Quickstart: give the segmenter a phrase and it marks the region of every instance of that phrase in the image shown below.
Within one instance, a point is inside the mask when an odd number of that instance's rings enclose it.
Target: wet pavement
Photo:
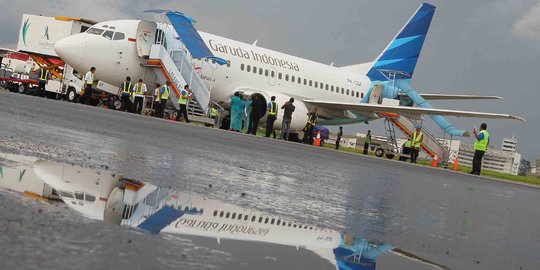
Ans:
[[[287,217],[317,226],[360,235],[370,240],[388,243],[421,257],[455,269],[538,269],[540,265],[540,232],[539,188],[496,182],[481,178],[397,162],[336,152],[324,149],[248,136],[63,102],[0,92],[0,152],[16,153],[118,172],[127,177],[140,179],[157,185],[166,186],[233,204]],[[2,250],[12,250],[2,261],[13,261],[17,258],[39,262],[27,256],[28,252],[47,253],[42,237],[60,238],[65,234],[71,239],[78,237],[102,247],[94,250],[97,258],[113,254],[131,237],[149,245],[132,245],[129,250],[131,257],[122,262],[135,264],[140,260],[139,253],[179,255],[176,250],[188,249],[185,241],[167,241],[105,224],[97,225],[88,220],[69,221],[63,217],[77,213],[47,209],[35,223],[27,222],[36,217],[37,202],[25,200],[17,211],[8,206],[11,194],[0,194],[3,216],[0,222],[1,228],[11,228],[10,234],[2,230]],[[197,265],[224,266],[218,262],[229,257],[220,253],[212,261],[212,249],[208,247],[201,257],[187,256],[196,269]],[[103,240],[119,234],[117,248],[89,236],[104,235]],[[158,264],[165,268],[179,262],[149,258],[140,263]],[[56,253],[51,254],[58,263],[69,265],[76,259],[65,258]],[[75,263],[91,265],[90,259]],[[62,222],[50,224],[51,217]],[[29,224],[27,229],[19,224]]]

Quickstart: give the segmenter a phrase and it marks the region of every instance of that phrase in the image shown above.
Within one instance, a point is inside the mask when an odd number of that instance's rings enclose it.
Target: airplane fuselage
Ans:
[[[241,42],[203,32],[199,32],[208,47],[216,56],[228,60],[229,64],[221,66],[209,60],[194,59],[193,63],[205,85],[211,90],[211,99],[226,108],[229,106],[229,101],[234,92],[241,91],[247,96],[257,93],[262,95],[267,103],[272,95],[277,97],[276,102],[280,106],[293,97],[297,108],[293,117],[292,130],[299,130],[304,126],[309,108],[302,100],[318,99],[354,103],[360,102],[369,89],[370,81],[365,74],[353,72]],[[139,56],[137,49],[138,26],[141,20],[119,20],[98,23],[86,32],[69,37],[57,43],[56,49],[65,61],[83,73],[93,67],[97,67],[96,78],[118,86],[129,76],[135,80],[141,78],[151,87],[156,82],[160,84],[151,68],[146,65],[147,59]],[[182,50],[182,45],[174,29],[168,24],[158,24],[156,35],[165,37],[155,42],[165,46],[168,52]],[[349,113],[320,110],[319,114],[323,119],[343,120],[347,123],[365,121],[366,117]],[[281,125],[281,114],[279,114],[275,125],[278,129]],[[370,66],[366,65],[366,73]]]

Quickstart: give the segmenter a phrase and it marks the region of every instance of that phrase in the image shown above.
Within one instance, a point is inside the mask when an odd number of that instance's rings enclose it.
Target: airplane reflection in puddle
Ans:
[[[43,160],[38,160],[33,165],[33,173],[47,185],[53,188],[63,202],[86,217],[138,228],[154,233],[166,233],[214,238],[219,242],[226,239],[267,243],[291,246],[310,250],[335,265],[337,269],[375,269],[377,256],[387,252],[408,257],[406,253],[387,244],[375,244],[365,239],[348,234],[299,223],[291,219],[275,216],[190,194],[180,192],[131,179],[127,179],[113,173]]]

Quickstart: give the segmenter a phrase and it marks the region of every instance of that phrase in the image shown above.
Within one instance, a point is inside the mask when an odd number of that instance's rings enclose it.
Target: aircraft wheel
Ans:
[[[396,156],[394,154],[388,153],[386,154],[386,158],[391,159],[392,159]]]

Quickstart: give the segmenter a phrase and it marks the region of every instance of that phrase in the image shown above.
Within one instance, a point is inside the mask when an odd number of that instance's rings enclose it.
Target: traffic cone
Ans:
[[[456,157],[454,162],[453,165],[452,169],[453,171],[457,171],[458,169],[458,158]]]
[[[438,167],[438,157],[436,154],[433,158],[432,165],[432,167]]]
[[[318,131],[316,138],[313,145],[316,146],[321,146],[321,142],[320,131]]]

